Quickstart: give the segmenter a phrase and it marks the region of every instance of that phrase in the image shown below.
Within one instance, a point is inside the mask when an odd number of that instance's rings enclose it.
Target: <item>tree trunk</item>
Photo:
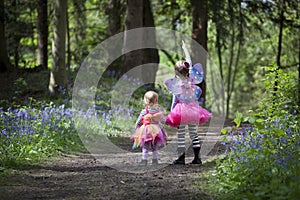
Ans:
[[[86,37],[86,29],[87,31],[86,24],[87,24],[86,19],[87,21],[86,12],[86,8],[85,6],[86,0],[73,0],[72,2],[73,4],[74,10],[73,19],[74,17],[73,27],[76,31],[73,34],[75,38],[76,45],[73,54],[74,60],[76,64],[76,65],[80,65],[82,61],[88,54],[88,50],[85,44],[84,44]]]
[[[71,68],[71,45],[70,30],[69,15],[68,8],[67,6],[66,17],[66,35],[67,45],[66,49],[67,53],[66,51],[67,59],[66,63],[67,69],[67,79],[70,80],[70,75],[71,71],[70,66]]]
[[[300,105],[300,36],[298,33],[298,105]],[[300,16],[300,11],[298,6],[297,13],[297,17],[299,20]],[[300,32],[300,27],[298,27],[298,32]]]
[[[0,0],[0,73],[7,71],[9,68],[10,70],[10,65],[8,55],[6,44],[5,31],[5,23],[4,8],[4,0]]]
[[[227,91],[226,108],[226,115],[227,119],[229,117],[230,107],[231,93],[232,95],[231,89],[231,85],[233,74],[232,75],[233,67],[234,52],[235,40],[235,19],[233,6],[233,2],[230,0],[228,0],[228,10],[230,18],[230,24],[231,36],[230,49],[229,62],[228,66],[227,83],[227,88],[226,93]]]
[[[152,67],[147,71],[143,70],[137,72],[139,77],[142,77],[143,81],[149,83],[154,82],[159,60],[158,55],[158,49],[146,49],[139,48],[141,49],[131,52],[130,52],[125,55],[124,68],[125,72],[135,67],[137,67],[143,64],[152,63],[156,63],[148,67]],[[151,9],[151,5],[149,0],[127,0],[127,5],[125,25],[125,29],[126,31],[131,29],[143,27],[154,27],[154,22],[153,15]],[[141,47],[145,44],[150,43],[156,43],[155,34],[154,32],[148,32],[144,34],[138,34],[130,35],[125,32],[124,39],[124,51],[130,46],[134,45],[135,46]]]
[[[108,5],[106,12],[106,13],[108,16],[108,35],[111,36],[115,35],[116,34],[121,32],[121,23],[122,9],[122,5],[120,0],[109,0]]]
[[[279,4],[279,10],[280,12],[279,21],[280,19],[279,24],[280,22],[279,27],[278,44],[277,54],[276,61],[277,66],[276,69],[275,76],[274,89],[275,93],[274,94],[274,98],[276,98],[276,93],[278,86],[278,69],[282,68],[281,67],[281,60],[282,42],[283,32],[284,14],[284,10],[283,5],[284,7],[284,1],[280,1]]]
[[[299,37],[298,42],[298,105],[300,105],[300,36],[297,37]]]
[[[194,40],[196,40],[207,52],[207,41],[208,39],[207,34],[208,14],[207,5],[208,7],[208,1],[206,0],[191,0],[192,16],[193,35],[192,36]],[[202,92],[200,99],[200,101],[205,107],[206,89],[205,77],[203,81],[200,85]],[[201,61],[198,61],[202,64],[204,72],[206,72],[206,68],[207,56],[205,52],[205,56],[201,54]],[[192,48],[192,60],[195,65],[195,61],[199,60],[199,58],[193,58],[193,53],[197,48]],[[199,55],[198,53],[194,54],[195,55]]]
[[[109,0],[106,10],[106,14],[108,17],[108,30],[107,28],[108,36],[110,37],[121,32],[122,30],[122,16],[124,15],[123,10],[123,5],[121,1],[119,0]],[[108,70],[114,71],[115,72],[119,72],[115,75],[118,76],[122,75],[120,68],[122,69],[124,64],[122,57],[119,58],[113,61],[113,63],[109,66]],[[115,45],[119,46],[108,46],[108,52],[113,52],[118,55],[122,55],[122,45],[118,45],[124,43],[123,38],[119,38],[119,39],[115,41]]]
[[[134,44],[132,43],[141,44],[143,39],[142,35],[129,35],[126,31],[143,26],[143,0],[127,0],[126,13],[125,24],[124,45],[123,49],[126,50],[129,46]],[[127,53],[124,57],[124,67],[122,71],[122,73],[124,73],[133,68],[142,64],[142,51],[138,50],[140,51],[135,51]]]
[[[66,62],[65,64],[66,40],[66,21],[67,5],[67,1],[63,0],[55,0],[54,3],[54,17],[53,34],[54,36],[52,44],[52,55],[53,59],[50,78],[49,89],[49,90],[51,94],[55,94],[58,92],[60,92],[59,89],[67,89]]]
[[[19,68],[19,53],[20,41],[22,37],[20,33],[18,25],[20,25],[19,21],[18,20],[20,16],[20,14],[18,10],[18,2],[17,0],[13,0],[11,3],[11,7],[12,6],[14,11],[13,12],[13,22],[16,23],[17,27],[14,31],[13,36],[13,52],[14,64],[14,68],[17,69]]]
[[[47,0],[37,0],[38,18],[37,28],[38,36],[38,61],[38,65],[40,65],[44,68],[42,69],[48,69],[48,19],[47,12],[48,14],[47,4]]]
[[[218,58],[219,68],[220,73],[222,80],[223,78],[223,64],[222,53],[221,36],[221,29],[222,23],[220,23],[220,17],[221,13],[220,8],[220,2],[218,1],[216,1],[213,7],[214,11],[213,16],[213,20],[215,24],[216,32],[216,45]]]
[[[152,69],[151,70],[147,70],[147,73],[143,73],[143,80],[145,80],[148,82],[154,83],[155,81],[156,73],[158,69],[159,58],[158,51],[157,49],[144,49],[143,52],[143,64],[152,63],[154,63],[151,65]],[[150,0],[144,0],[144,13],[143,20],[144,18],[143,25],[145,27],[155,27],[153,13],[152,14],[151,4]],[[155,32],[153,31],[148,31],[144,36],[144,41],[148,43],[149,44],[156,44],[156,39]],[[153,86],[154,88],[154,84],[150,84]]]

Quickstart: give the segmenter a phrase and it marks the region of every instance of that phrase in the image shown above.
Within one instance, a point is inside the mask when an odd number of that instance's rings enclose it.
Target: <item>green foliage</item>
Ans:
[[[273,65],[267,68],[266,78],[264,82],[266,86],[266,95],[259,104],[259,108],[248,117],[244,117],[241,113],[237,113],[235,121],[238,127],[244,121],[251,122],[250,126],[241,130],[236,134],[230,131],[230,139],[223,142],[226,147],[226,155],[224,159],[218,161],[215,176],[213,176],[212,182],[215,186],[215,191],[222,195],[222,199],[297,199],[300,193],[300,117],[297,110],[296,101],[290,98],[294,95],[295,87],[291,81],[291,76]]]
[[[273,64],[269,67],[266,68],[266,73],[264,82],[266,91],[265,96],[258,104],[259,112],[263,115],[267,116],[274,117],[282,115],[282,110],[287,110],[292,111],[298,106],[297,100],[298,100],[296,96],[297,92],[297,78],[295,74],[288,73],[284,71]]]
[[[62,104],[62,100],[56,101],[56,104],[52,103],[47,104],[37,101],[33,98],[29,97],[30,102],[23,106],[15,106],[15,108],[10,108],[6,109],[0,108],[0,149],[1,153],[0,160],[0,166],[5,168],[22,164],[36,162],[52,156],[58,155],[61,151],[66,151],[83,149],[81,140],[75,127],[82,127],[81,132],[85,133],[84,137],[92,138],[96,135],[103,134],[107,136],[131,136],[135,127],[135,122],[143,106],[142,100],[145,92],[150,89],[157,91],[160,97],[159,102],[163,109],[168,110],[172,96],[159,86],[156,88],[147,88],[144,86],[139,87],[129,95],[129,101],[124,104],[113,104],[111,101],[114,97],[122,103],[126,100],[113,88],[119,80],[109,76],[104,76],[97,88],[92,88],[88,91],[81,92],[83,100],[87,96],[96,93],[95,102],[95,107],[96,113],[92,113],[92,109],[88,109],[84,112],[79,111],[74,119],[75,114],[73,109],[69,108],[69,103],[65,101],[66,104]],[[15,81],[16,92],[15,96],[19,96],[27,86],[27,82],[22,77]],[[128,84],[135,80],[127,80]],[[136,85],[141,85],[137,81]],[[125,84],[125,87],[130,87]]]
[[[165,88],[155,84],[155,88],[149,87],[140,83],[137,79],[133,79],[129,78],[124,80],[117,80],[116,78],[108,76],[104,76],[96,90],[95,107],[97,111],[98,118],[101,123],[101,127],[106,131],[102,131],[109,135],[127,135],[127,136],[132,134],[135,127],[135,122],[139,115],[141,110],[144,108],[143,99],[145,92],[149,90],[153,90],[157,92],[159,96],[159,103],[163,111],[167,111],[169,109],[171,101],[171,96],[169,92]],[[116,89],[115,87],[117,83],[120,88]],[[124,93],[124,91],[132,92],[132,94],[128,93]],[[133,87],[134,91],[130,91]],[[109,75],[113,72],[108,72]],[[88,92],[83,93],[87,94]]]
[[[0,109],[0,136],[1,140],[0,151],[1,149],[0,165],[5,167],[27,163],[35,162],[57,154],[62,151],[74,150],[80,147],[81,143],[77,134],[74,128],[74,123],[72,120],[72,111],[63,105],[57,107],[53,104],[48,105],[44,105],[38,109],[31,107],[27,107],[25,106],[13,109],[10,108],[7,110]]]

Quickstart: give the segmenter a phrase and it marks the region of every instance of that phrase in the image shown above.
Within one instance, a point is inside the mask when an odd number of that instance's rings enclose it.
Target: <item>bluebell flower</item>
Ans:
[[[274,123],[275,126],[279,126],[278,125],[280,121],[280,120],[281,119],[277,118]]]
[[[65,108],[65,104],[63,104],[59,106],[59,109],[64,110]]]
[[[234,135],[233,131],[230,131],[230,140],[232,140]]]
[[[240,161],[244,161],[246,158],[247,157],[243,155],[242,157],[241,155]]]
[[[60,85],[57,87],[57,91],[62,94],[64,95],[64,93],[65,95],[67,90],[66,87]]]
[[[294,108],[293,115],[295,115],[299,112],[295,109]]]
[[[281,159],[278,157],[277,156],[276,163],[280,165],[281,163]]]
[[[287,162],[284,160],[282,163],[282,164],[286,169],[287,165]]]
[[[0,135],[1,136],[2,136],[6,135],[6,131],[7,133],[6,128],[5,128],[1,130]]]
[[[291,136],[292,134],[292,129],[289,127],[286,133],[287,133],[288,136]]]
[[[257,147],[257,143],[254,141],[251,142],[251,147],[254,148],[256,148]]]
[[[283,137],[280,137],[280,142],[283,144],[287,144],[288,141],[287,138]]]

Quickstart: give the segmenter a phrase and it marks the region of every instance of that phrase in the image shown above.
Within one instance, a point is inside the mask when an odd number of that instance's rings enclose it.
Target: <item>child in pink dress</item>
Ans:
[[[198,125],[207,121],[208,121],[212,114],[198,104],[198,100],[201,94],[201,89],[196,84],[202,83],[203,77],[203,70],[201,64],[195,64],[193,67],[189,58],[188,61],[178,61],[175,65],[175,78],[172,78],[165,81],[165,84],[169,90],[173,93],[173,100],[171,108],[171,112],[167,115],[166,120],[166,124],[172,127],[178,128],[177,137],[178,141],[178,146],[177,150],[178,154],[178,159],[173,162],[173,164],[185,164],[185,129],[187,125],[188,127],[189,134],[193,144],[194,158],[191,164],[202,164],[201,158],[199,156],[201,146],[199,140],[197,131],[198,129]]]
[[[162,145],[166,143],[166,134],[162,127],[161,128],[160,122],[164,122],[164,116],[158,104],[158,94],[153,91],[147,91],[144,96],[144,100],[145,108],[141,112],[137,120],[136,124],[136,128],[135,132],[132,137],[133,141],[134,141],[133,148],[142,147],[142,158],[141,165],[147,165],[148,156],[149,148],[151,148],[152,152],[152,164],[158,164],[158,149],[159,145]]]

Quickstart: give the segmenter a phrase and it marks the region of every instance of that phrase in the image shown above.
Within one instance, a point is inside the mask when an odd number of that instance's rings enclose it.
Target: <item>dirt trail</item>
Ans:
[[[135,174],[133,173],[121,172],[98,163],[97,160],[84,156],[77,157],[65,157],[47,164],[24,170],[21,174],[2,180],[0,191],[0,199],[106,199],[198,199],[211,199],[204,193],[199,192],[199,189],[195,188],[193,184],[199,179],[198,174],[203,172],[208,167],[188,164],[183,166],[171,165],[156,171]]]
[[[157,170],[151,170],[151,165],[145,169],[145,173],[137,173],[123,172],[114,168],[108,167],[89,154],[65,155],[55,159],[39,165],[33,165],[18,171],[15,175],[8,177],[4,177],[0,182],[0,200],[37,199],[104,199],[102,200],[119,199],[170,199],[174,200],[189,199],[212,199],[209,195],[195,186],[195,184],[199,179],[199,174],[213,167],[215,163],[208,160],[204,161],[203,166],[188,164],[192,158],[192,152],[187,152],[187,165],[168,165],[168,163],[159,163],[164,166]],[[210,156],[214,156],[222,154],[224,150],[218,142],[211,151]],[[127,140],[119,141],[120,146],[131,147],[131,141]],[[137,154],[138,157],[140,152],[131,152]]]

